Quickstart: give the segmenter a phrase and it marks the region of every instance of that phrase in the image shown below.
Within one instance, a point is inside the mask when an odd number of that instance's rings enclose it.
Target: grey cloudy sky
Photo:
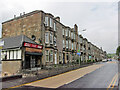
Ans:
[[[19,2],[16,0],[2,0],[4,1],[0,1],[0,23],[2,23],[4,21],[11,19],[15,15],[19,16],[21,14],[19,13],[25,12],[27,13],[36,10],[42,10],[47,13],[51,13],[55,16],[60,16],[61,20],[61,22],[65,25],[72,27],[73,27],[74,24],[77,24],[79,28],[79,32],[91,42],[96,45],[96,46],[101,47],[109,53],[114,53],[116,50],[118,43],[118,4],[116,0],[109,0],[109,3],[108,0],[103,0],[105,1],[103,2],[98,2],[98,0],[92,0],[92,2],[87,2],[87,0],[84,0],[84,2],[81,0],[79,2],[75,0],[73,1],[68,0],[65,2],[61,1],[55,2],[54,0],[51,2],[49,2],[46,0],[44,2],[40,0],[19,0]],[[86,29],[86,31],[82,33],[82,29]],[[2,27],[0,24],[0,31]]]

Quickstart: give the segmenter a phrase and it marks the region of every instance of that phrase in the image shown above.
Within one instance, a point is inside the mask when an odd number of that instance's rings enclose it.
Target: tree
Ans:
[[[120,56],[119,55],[120,51],[120,47],[119,45],[116,51],[116,55]]]

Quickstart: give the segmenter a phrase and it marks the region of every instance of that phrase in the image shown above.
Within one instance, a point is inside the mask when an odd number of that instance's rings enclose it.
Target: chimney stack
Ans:
[[[14,18],[16,18],[16,15],[14,15]]]
[[[59,23],[60,21],[60,17],[55,17],[55,21],[56,19]]]
[[[25,15],[25,12],[23,12],[23,15]]]
[[[22,16],[22,13],[20,13],[20,16]]]

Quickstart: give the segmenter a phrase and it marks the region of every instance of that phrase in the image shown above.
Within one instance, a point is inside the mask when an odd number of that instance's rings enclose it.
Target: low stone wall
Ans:
[[[2,77],[7,76],[15,75],[21,68],[21,61],[2,61]]]
[[[55,65],[57,66],[52,65],[54,66],[44,67],[45,68],[37,71],[29,71],[25,70],[27,71],[23,70],[22,73],[23,77],[25,81],[28,81],[23,83],[26,83],[31,82],[37,80],[38,80],[49,77],[57,75],[63,73],[73,70],[78,69],[82,67],[88,66],[93,64],[91,63],[89,64],[81,65],[77,64],[71,65],[61,65],[63,66]]]

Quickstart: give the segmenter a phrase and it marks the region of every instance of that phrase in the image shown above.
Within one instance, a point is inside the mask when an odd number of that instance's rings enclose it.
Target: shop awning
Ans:
[[[25,54],[32,55],[43,55],[43,53],[39,53],[33,52],[25,52]]]

